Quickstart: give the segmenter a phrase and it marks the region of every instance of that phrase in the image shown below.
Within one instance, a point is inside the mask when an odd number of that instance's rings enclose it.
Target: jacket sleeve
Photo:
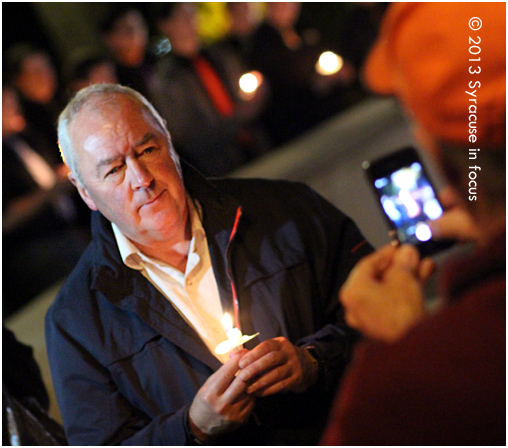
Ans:
[[[319,286],[319,297],[310,298],[320,304],[320,321],[315,324],[317,331],[297,341],[296,345],[306,347],[312,347],[312,355],[316,357],[319,363],[320,371],[320,387],[327,391],[334,391],[344,371],[345,367],[350,360],[354,343],[358,340],[359,334],[345,324],[344,313],[339,300],[339,291],[357,262],[364,256],[372,252],[373,248],[366,240],[354,222],[347,216],[326,200],[316,193],[312,191],[313,210],[309,215],[313,221],[310,225],[314,229],[310,232],[312,241],[309,246],[313,252],[312,258],[314,262],[315,275]]]
[[[74,338],[66,331],[57,325],[51,317],[51,308],[46,317],[46,330],[47,348],[54,385],[67,437],[70,445],[135,445],[139,446],[158,445],[186,445],[191,440],[187,432],[188,405],[171,414],[160,414],[153,419],[133,406],[122,394],[115,384],[107,368],[96,359]]]

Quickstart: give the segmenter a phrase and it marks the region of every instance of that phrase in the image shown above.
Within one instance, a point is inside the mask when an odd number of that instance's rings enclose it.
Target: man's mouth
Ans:
[[[141,207],[141,208],[147,206],[148,206],[156,202],[161,196],[164,192],[164,190],[162,190],[162,191],[148,201],[144,203]]]

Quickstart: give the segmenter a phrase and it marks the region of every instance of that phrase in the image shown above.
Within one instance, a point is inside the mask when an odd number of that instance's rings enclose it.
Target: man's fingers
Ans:
[[[255,404],[255,398],[251,396],[251,399],[245,401],[240,405],[238,410],[239,418],[242,422],[246,422],[251,414],[254,408]]]
[[[447,209],[461,205],[462,201],[458,192],[454,188],[450,186],[446,186],[440,190],[439,195],[439,199],[444,208]]]
[[[241,361],[241,360],[245,355],[249,353],[249,350],[245,349],[246,348],[241,348],[241,349],[234,351],[236,350],[231,351],[229,355],[229,361],[233,359],[238,360],[236,361]]]
[[[274,338],[263,342],[256,347],[243,357],[242,358],[239,364],[241,369],[245,369],[249,366],[270,353],[280,349],[280,343]]]
[[[247,394],[252,394],[259,390],[268,388],[282,381],[291,376],[292,371],[291,367],[285,364],[278,367],[267,372],[254,381],[247,389]]]
[[[291,383],[291,378],[286,379],[278,382],[268,387],[265,387],[256,391],[255,395],[259,397],[265,397],[279,393],[289,387]]]
[[[222,395],[228,388],[235,378],[235,376],[239,369],[239,363],[242,358],[243,353],[234,353],[230,358],[217,372],[211,376],[207,382],[210,387],[216,391],[217,395]]]
[[[242,394],[244,394],[249,384],[242,380],[238,374],[229,385],[222,393],[222,400],[227,402],[232,403],[236,401],[240,401],[243,399]]]
[[[479,235],[479,229],[468,211],[460,207],[456,207],[443,213],[443,215],[435,220],[427,221],[434,237],[440,239],[455,239],[461,241],[474,241],[478,239]]]
[[[359,264],[364,272],[370,276],[374,277],[378,277],[382,275],[392,262],[393,256],[397,249],[397,247],[391,244],[389,244],[384,246],[368,256],[361,260],[360,260]]]
[[[346,309],[355,305],[358,289],[370,288],[373,283],[377,283],[392,263],[394,255],[398,248],[390,244],[379,249],[375,252],[361,259],[353,269],[350,274],[339,293],[339,299]],[[349,319],[348,324],[355,328],[355,323],[352,316],[346,316],[346,319]]]
[[[243,415],[248,414],[251,412],[255,405],[256,400],[255,397],[250,396],[249,399],[244,400],[240,405],[240,411]]]
[[[392,263],[394,267],[406,269],[415,274],[417,273],[419,268],[420,262],[420,257],[417,249],[413,246],[405,244],[400,247],[394,254]]]
[[[264,356],[253,363],[249,365],[244,369],[242,369],[238,376],[242,381],[247,382],[258,376],[263,374],[265,372],[270,370],[284,362],[284,358],[283,354],[279,351],[271,351]]]
[[[421,261],[418,272],[418,277],[422,285],[422,286],[426,284],[429,279],[434,272],[436,267],[435,262],[430,258],[425,258]]]

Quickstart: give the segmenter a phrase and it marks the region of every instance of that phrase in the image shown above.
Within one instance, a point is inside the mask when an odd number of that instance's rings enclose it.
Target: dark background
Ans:
[[[101,44],[98,26],[110,3],[104,2],[2,2],[2,30],[3,38],[2,47],[3,53],[16,42],[27,41],[37,43],[48,51],[52,57],[59,71],[68,55],[75,47]],[[343,53],[346,57],[354,58],[358,47],[363,51],[372,40],[376,31],[371,25],[372,16],[378,19],[389,3],[325,2],[303,2],[298,28],[303,29],[311,28],[319,31],[322,40]],[[131,5],[138,6],[147,19],[148,2],[132,2]],[[368,5],[374,5],[376,10],[373,14]],[[201,8],[206,8],[208,4],[200,1]],[[152,28],[151,35],[154,39],[157,35]],[[222,19],[218,13],[217,20]]]

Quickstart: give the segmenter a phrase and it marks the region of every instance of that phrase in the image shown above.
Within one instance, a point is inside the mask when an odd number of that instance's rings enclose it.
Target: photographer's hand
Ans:
[[[435,220],[429,221],[428,224],[431,229],[433,236],[437,239],[453,239],[461,242],[476,241],[479,239],[480,231],[467,209],[454,189],[450,187],[446,187],[440,192],[439,197],[445,211],[441,217]]]
[[[390,342],[399,338],[425,315],[423,290],[423,286],[433,271],[434,263],[429,259],[420,260],[418,252],[413,246],[405,245],[398,247],[389,245],[362,259],[353,270],[340,292],[340,299],[345,309],[345,317],[347,323],[369,337]]]

